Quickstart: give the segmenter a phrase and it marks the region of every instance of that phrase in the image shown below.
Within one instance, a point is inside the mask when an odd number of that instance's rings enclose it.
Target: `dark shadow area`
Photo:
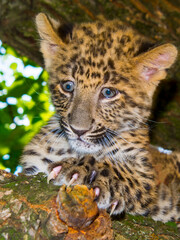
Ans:
[[[154,97],[153,101],[152,112],[150,117],[148,123],[150,127],[150,138],[152,138],[152,135],[156,133],[153,132],[153,130],[157,124],[164,124],[159,122],[158,122],[162,115],[162,113],[166,112],[168,104],[173,101],[174,97],[177,95],[178,91],[178,85],[177,81],[170,79],[169,79],[161,82],[156,91]]]
[[[124,219],[126,214],[125,212],[120,213],[122,214],[113,215],[112,214],[111,219],[116,221],[120,221]]]

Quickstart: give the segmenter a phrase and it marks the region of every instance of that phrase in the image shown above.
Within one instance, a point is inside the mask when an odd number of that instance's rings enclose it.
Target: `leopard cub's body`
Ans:
[[[76,178],[75,184],[84,184],[95,189],[98,204],[100,208],[112,209],[115,214],[124,211],[134,214],[150,215],[157,220],[167,221],[171,220],[180,221],[180,158],[176,155],[160,154],[156,148],[149,145],[148,127],[146,123],[150,113],[153,93],[160,80],[166,77],[166,70],[174,63],[177,53],[176,48],[170,44],[166,44],[148,49],[150,45],[146,40],[131,29],[123,26],[118,20],[83,24],[74,26],[61,24],[43,14],[39,14],[36,20],[39,33],[42,39],[41,50],[44,56],[46,68],[50,76],[49,84],[52,95],[52,100],[56,109],[56,113],[49,122],[33,139],[24,151],[22,162],[25,174],[35,174],[39,172],[44,172],[48,175],[57,166],[61,166],[55,180],[55,184],[68,184],[75,175]]]

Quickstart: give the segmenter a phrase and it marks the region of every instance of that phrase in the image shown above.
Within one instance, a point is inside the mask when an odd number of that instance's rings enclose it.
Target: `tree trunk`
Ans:
[[[38,50],[39,50],[37,39],[39,39],[34,24],[34,18],[38,12],[44,12],[52,16],[56,19],[65,20],[71,22],[80,22],[97,20],[96,19],[98,15],[102,15],[107,19],[119,18],[122,21],[132,26],[146,36],[159,42],[172,42],[179,46],[180,28],[180,11],[179,0],[170,1],[166,0],[154,0],[150,1],[144,0],[130,0],[126,1],[114,0],[55,0],[47,1],[49,0],[22,0],[24,1],[18,0],[15,1],[11,0],[3,0],[0,4],[1,13],[0,14],[0,39],[16,49],[20,54],[28,57],[42,66],[43,64],[41,55]]]
[[[17,177],[4,171],[0,170],[0,239],[15,240],[33,239],[40,240],[51,240],[55,239],[70,240],[78,240],[127,240],[162,239],[179,240],[177,227],[173,223],[169,224],[164,224],[160,222],[154,222],[152,219],[139,216],[134,217],[129,215],[127,215],[120,220],[120,217],[114,217],[111,224],[109,215],[104,211],[100,211],[99,216],[87,227],[83,228],[79,227],[79,228],[72,227],[60,220],[58,205],[56,200],[59,189],[59,187],[52,184],[47,185],[46,180],[43,174],[28,177],[23,175]],[[77,220],[75,225],[77,225],[79,220]]]

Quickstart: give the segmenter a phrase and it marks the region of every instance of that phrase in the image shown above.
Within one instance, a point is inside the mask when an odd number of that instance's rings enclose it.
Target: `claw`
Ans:
[[[62,166],[58,166],[54,168],[53,169],[50,173],[47,178],[47,182],[49,185],[50,180],[55,179],[61,170]]]
[[[111,216],[116,208],[117,204],[118,206],[118,201],[116,201],[112,204],[111,213],[110,211],[110,216]]]
[[[78,179],[78,173],[77,173],[73,174],[73,175],[67,186],[69,187],[71,185]]]
[[[100,192],[100,188],[96,187],[95,189],[94,187],[95,198],[97,201],[98,196],[99,198]]]
[[[89,185],[90,184],[95,180],[97,173],[94,169],[91,173],[89,181]]]

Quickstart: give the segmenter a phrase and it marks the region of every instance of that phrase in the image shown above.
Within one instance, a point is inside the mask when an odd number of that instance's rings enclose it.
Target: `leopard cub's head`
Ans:
[[[109,146],[124,132],[140,128],[149,115],[154,91],[160,80],[166,78],[166,71],[175,61],[177,54],[176,48],[171,44],[166,44],[156,47],[131,29],[126,27],[116,20],[75,25],[67,24],[62,24],[50,18],[44,14],[40,13],[36,18],[37,28],[41,38],[41,50],[43,54],[46,68],[50,76],[50,80],[49,84],[53,102],[57,113],[61,118],[60,123],[68,139],[71,146],[77,151],[87,153],[94,153]]]

